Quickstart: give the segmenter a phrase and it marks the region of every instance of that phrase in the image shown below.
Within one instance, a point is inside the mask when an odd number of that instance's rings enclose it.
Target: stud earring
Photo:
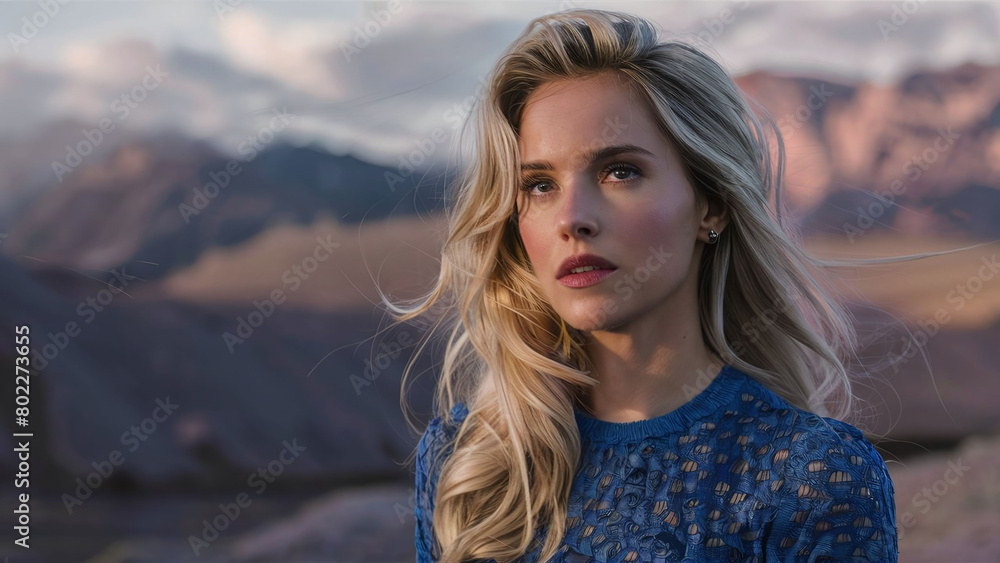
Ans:
[[[718,240],[719,235],[714,229],[709,232],[708,236],[709,238],[708,243],[711,244],[715,244]]]

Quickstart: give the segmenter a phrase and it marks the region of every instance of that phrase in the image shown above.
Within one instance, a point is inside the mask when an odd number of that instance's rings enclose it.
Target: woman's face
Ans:
[[[660,135],[645,103],[612,73],[589,78],[546,82],[528,97],[520,125],[519,148],[523,165],[521,173],[523,190],[518,192],[518,229],[534,271],[552,308],[572,327],[587,331],[613,328],[654,310],[672,309],[680,300],[696,300],[698,234],[706,209],[697,204],[693,188],[685,178],[679,159],[670,143]],[[565,259],[584,253],[600,256],[616,267],[612,270],[556,279]],[[594,162],[589,160],[595,150],[628,146],[629,150],[608,152]]]

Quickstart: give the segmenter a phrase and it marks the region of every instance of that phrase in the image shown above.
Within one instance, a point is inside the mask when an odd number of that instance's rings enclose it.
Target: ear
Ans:
[[[698,238],[704,242],[708,242],[708,234],[710,230],[714,230],[718,233],[721,234],[729,222],[729,211],[727,206],[720,200],[709,196],[700,202],[699,208],[701,219]]]

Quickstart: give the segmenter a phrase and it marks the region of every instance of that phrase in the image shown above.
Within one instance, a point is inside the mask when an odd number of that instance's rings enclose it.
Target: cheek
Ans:
[[[628,213],[617,220],[615,230],[620,234],[621,242],[626,244],[628,248],[643,253],[648,251],[648,246],[654,244],[674,244],[680,236],[685,236],[685,231],[688,227],[683,207],[677,202],[658,201],[635,207]]]
[[[694,244],[695,228],[693,223],[694,211],[686,201],[660,199],[634,208],[617,218],[615,229],[616,246],[627,255],[631,266],[638,268],[649,263],[650,258],[655,262],[664,260],[664,253],[672,254],[670,258],[666,258],[668,267],[664,269],[657,267],[658,275],[663,275],[673,271],[673,264],[686,262],[685,251]]]
[[[545,249],[552,245],[546,243],[545,234],[539,231],[538,228],[531,224],[522,222],[518,228],[521,239],[533,269],[537,272],[540,268],[544,267],[545,261]]]
[[[621,221],[617,229],[621,236],[620,242],[626,245],[625,248],[637,252],[645,252],[650,244],[663,243],[670,239],[670,230],[675,224],[672,218],[657,210],[648,208],[639,213],[630,215],[628,221]]]

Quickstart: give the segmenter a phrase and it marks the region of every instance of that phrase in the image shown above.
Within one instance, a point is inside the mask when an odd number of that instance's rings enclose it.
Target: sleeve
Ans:
[[[417,446],[415,486],[415,542],[417,555],[416,559],[417,563],[434,563],[432,548],[434,540],[432,524],[434,495],[436,487],[436,476],[429,473],[430,464],[433,460],[433,446],[437,441],[436,437],[440,430],[440,417],[435,417],[428,425]]]
[[[817,416],[808,416],[791,445],[784,471],[784,481],[776,510],[765,544],[765,561],[798,562],[822,560],[824,556],[836,561],[863,561],[896,562],[898,558],[897,534],[893,484],[883,459],[858,429],[842,422]]]

